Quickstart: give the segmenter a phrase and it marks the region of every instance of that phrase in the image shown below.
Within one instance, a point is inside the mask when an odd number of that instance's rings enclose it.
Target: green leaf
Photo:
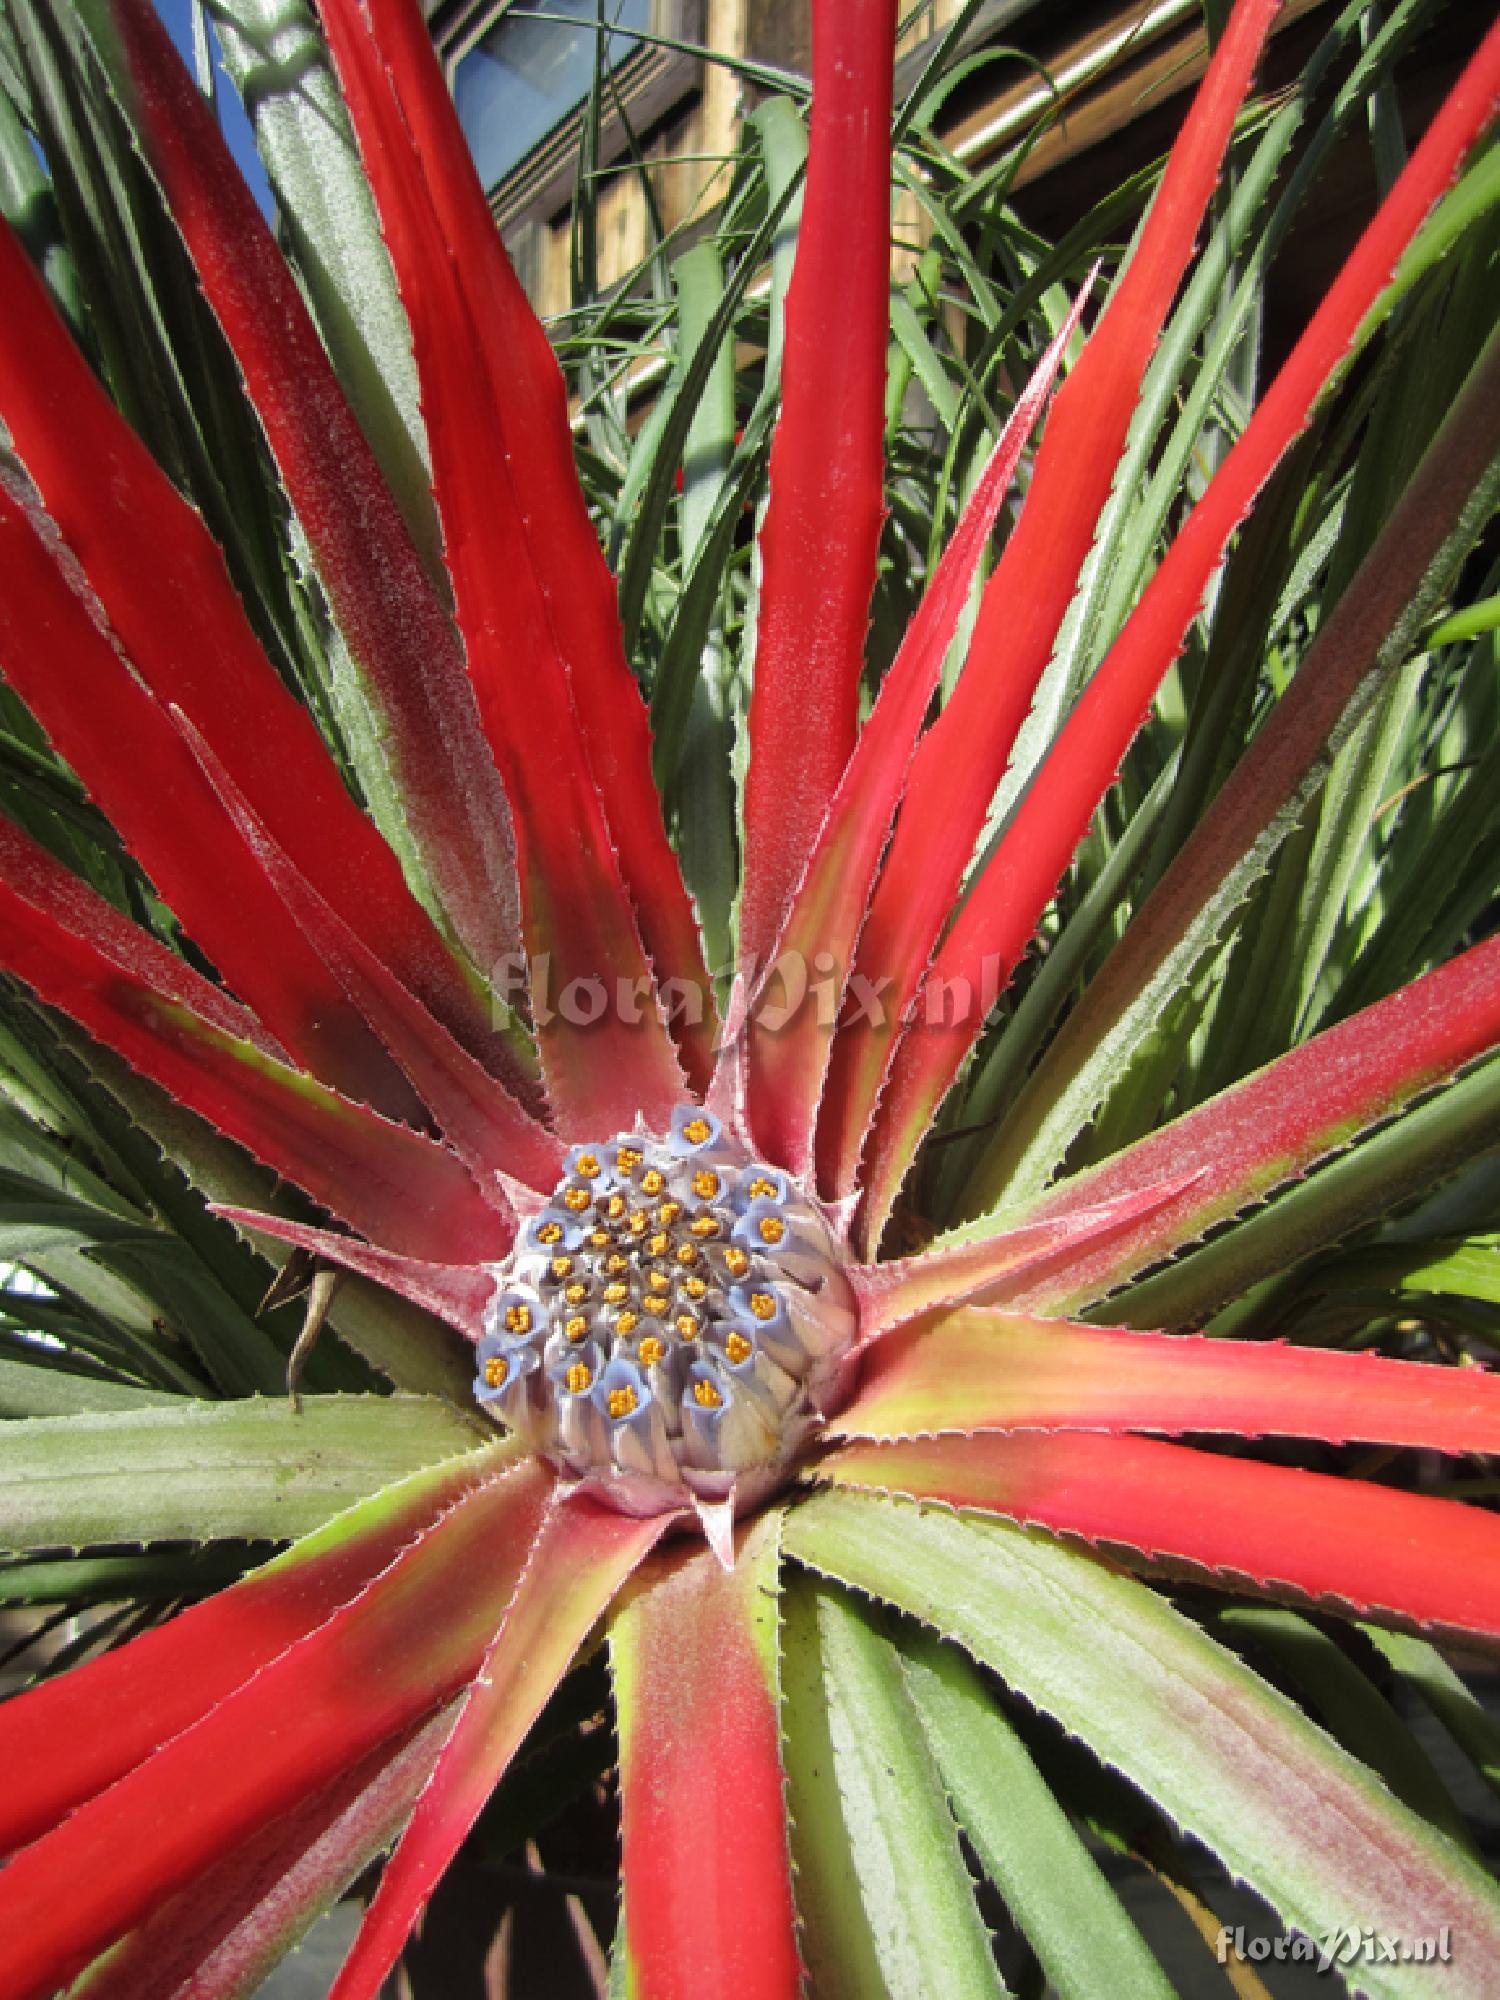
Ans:
[[[182,1399],[169,1394],[37,1362],[0,1358],[0,1418],[49,1418],[174,1406]]]
[[[146,1140],[197,1195],[227,1206],[264,1210],[277,1206],[270,1178],[243,1153],[104,1048],[75,1035],[74,1046],[86,1051],[90,1069]],[[465,1410],[472,1404],[472,1362],[468,1346],[452,1329],[390,1294],[356,1278],[342,1284],[329,1317],[329,1327],[397,1388],[419,1395],[439,1395]],[[258,1238],[255,1246],[273,1270],[286,1261],[280,1247]]]
[[[323,40],[302,0],[214,0],[212,14],[226,70],[247,106],[259,151],[276,194],[287,247],[342,383],[420,548],[437,574],[441,558],[410,335],[355,141]]]
[[[474,1428],[437,1398],[367,1396],[307,1398],[299,1415],[280,1399],[203,1403],[21,1420],[5,1426],[0,1464],[0,1548],[16,1551],[167,1540],[290,1540],[320,1526],[340,1510],[412,1472],[472,1448],[480,1441]]]
[[[1217,1612],[1214,1623],[1233,1643],[1242,1638],[1283,1666],[1339,1741],[1384,1778],[1396,1796],[1471,1853],[1475,1853],[1472,1839],[1450,1794],[1420,1743],[1357,1665],[1333,1639],[1296,1612],[1258,1605]]]
[[[1128,1992],[1142,2000],[1169,2000],[1173,1990],[1021,1740],[961,1654],[924,1634],[902,1653],[907,1683],[958,1821],[1038,1957],[1050,1983],[1062,2000],[1094,2000],[1104,1992]]]
[[[56,1603],[119,1602],[134,1599],[172,1600],[207,1594],[238,1580],[255,1558],[246,1548],[225,1544],[214,1548],[158,1554],[97,1556],[0,1564],[0,1606]]]
[[[869,1614],[837,1593],[803,1579],[783,1599],[784,1756],[803,1957],[818,2000],[932,2000],[961,2000],[1004,1993],[935,1765],[900,1671],[899,1656]]]
[[[908,1502],[840,1495],[821,1497],[789,1515],[787,1553],[825,1574],[899,1606],[963,1646],[1148,1795],[1271,1903],[1285,1921],[1314,1939],[1355,1924],[1416,1938],[1449,1923],[1472,1989],[1500,1953],[1500,1891],[1460,1849],[1394,1800],[1383,1784],[1280,1695],[1146,1586],[1089,1556],[1019,1527],[920,1511]],[[1431,1991],[1429,1968],[1372,1964],[1359,1967],[1360,1988],[1376,2000]]]
[[[1216,1307],[1427,1190],[1444,1175],[1500,1148],[1500,1059],[1490,1059],[1299,1182],[1256,1213],[1159,1273],[1115,1294],[1100,1312],[1112,1320],[1143,1326],[1178,1325],[1201,1319]]]
[[[1500,1796],[1500,1727],[1431,1643],[1412,1635],[1365,1625],[1364,1634],[1410,1687],[1420,1694],[1491,1790]]]

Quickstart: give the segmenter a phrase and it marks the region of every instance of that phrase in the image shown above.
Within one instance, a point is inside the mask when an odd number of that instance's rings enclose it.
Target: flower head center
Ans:
[[[704,1109],[682,1106],[664,1137],[638,1132],[571,1149],[564,1176],[545,1207],[524,1226],[513,1255],[496,1270],[496,1288],[479,1348],[476,1395],[569,1476],[590,1481],[628,1510],[645,1512],[767,1484],[780,1475],[816,1427],[855,1337],[854,1305],[834,1234],[818,1204],[789,1176],[757,1160]]]

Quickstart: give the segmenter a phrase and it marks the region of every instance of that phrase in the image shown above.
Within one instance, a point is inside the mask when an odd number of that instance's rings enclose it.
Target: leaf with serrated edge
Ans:
[[[348,1510],[242,1581],[116,1651],[0,1707],[0,1763],[14,1774],[0,1800],[0,1854],[37,1837],[70,1810],[138,1766],[159,1744],[189,1727],[330,1613],[353,1598],[447,1509],[516,1456],[513,1447],[503,1446],[421,1472]],[[90,1725],[103,1712],[112,1718],[107,1732]],[[24,1785],[13,1777],[17,1766],[25,1771]]]
[[[1500,1635],[1500,1529],[1492,1512],[1440,1498],[1136,1437],[1073,1433],[1030,1433],[853,1445],[830,1455],[817,1470],[825,1479],[990,1512],[1138,1554],[1170,1576],[1182,1569],[1238,1589],[1247,1581],[1268,1595],[1325,1602],[1358,1615],[1376,1614],[1449,1632],[1494,1650]]]
[[[322,1201],[345,1221],[396,1250],[445,1262],[503,1256],[514,1234],[499,1190],[488,1200],[454,1154],[406,1126],[389,1121],[272,1056],[249,1018],[181,958],[124,917],[12,826],[0,821],[0,913],[6,918],[8,967],[37,992],[212,1124]]]
[[[915,992],[968,862],[996,784],[1050,654],[1105,500],[1143,374],[1216,185],[1224,152],[1275,10],[1271,0],[1234,9],[1175,147],[1132,257],[1083,352],[1056,399],[1041,445],[1027,501],[986,590],[966,668],[952,697],[917,754],[897,830],[861,938],[858,966],[868,977],[893,980],[882,1025],[852,1024],[835,1046],[818,1134],[819,1171],[828,1189],[843,1195],[854,1188],[863,1143],[904,1009]]]
[[[584,1494],[555,1496],[515,1582],[514,1591],[405,1834],[389,1864],[359,1935],[330,1992],[329,2000],[371,2000],[397,1959],[419,1912],[529,1729],[599,1617],[669,1524],[667,1515],[638,1519],[601,1506]]]
[[[1137,2000],[1171,2000],[1171,1986],[1020,1739],[961,1654],[924,1632],[902,1647],[901,1660],[908,1687],[957,1818],[1062,2000],[1095,2000],[1103,1992],[1127,1992]]]
[[[867,1342],[937,1308],[1042,1283],[1044,1273],[1070,1267],[1082,1248],[1132,1226],[1183,1191],[1186,1181],[1169,1181],[1156,1188],[1147,1188],[1071,1213],[1058,1224],[1032,1224],[969,1240],[954,1240],[915,1257],[852,1267],[850,1275],[861,1302],[860,1339]]]
[[[869,1618],[837,1592],[800,1578],[783,1595],[784,1744],[795,1890],[810,1988],[823,2000],[907,2000],[940,1993],[948,2000],[989,2000],[1004,1993],[936,1769],[891,1647]]]
[[[37,1419],[8,1424],[0,1467],[0,1548],[12,1551],[165,1540],[289,1540],[309,1532],[361,1499],[420,1469],[476,1447],[482,1435],[449,1405],[435,1397],[313,1396],[295,1414],[284,1400],[246,1399],[217,1403],[178,1400],[166,1407]]]
[[[0,1873],[0,1926],[8,1940],[7,1974],[16,2000],[38,2000],[237,1843],[252,1838],[299,1800],[445,1703],[478,1671],[528,1558],[553,1482],[534,1460],[476,1482],[352,1598],[296,1637],[255,1674],[109,1788],[11,1859]]]
[[[1176,1431],[1309,1437],[1331,1442],[1364,1441],[1458,1452],[1500,1452],[1500,1374],[1389,1359],[1374,1355],[1076,1324],[970,1307],[891,1333],[867,1354],[857,1394],[826,1426],[830,1436],[877,1438],[1029,1428]]]
[[[740,920],[741,963],[759,968],[769,956],[854,744],[865,639],[875,578],[883,499],[883,417],[889,296],[889,140],[896,11],[894,0],[844,0],[844,5],[816,10],[813,21],[814,104],[796,259],[787,301],[781,363],[782,405],[771,450],[768,497],[759,540],[762,568],[748,724],[749,760],[744,796],[745,854]]]
[[[1500,487],[1500,345],[1495,338],[1357,574],[1344,591],[1282,700],[1074,1009],[1026,1086],[1006,1110],[1005,1125],[976,1168],[965,1194],[975,1209],[1000,1201],[1012,1206],[1039,1196],[1076,1135],[1105,1095],[1112,1072],[1172,994],[1186,985],[1299,819],[1336,750],[1410,651],[1492,511]]]
[[[232,346],[338,621],[385,720],[384,747],[399,781],[407,824],[455,931],[478,967],[489,968],[519,946],[519,916],[509,812],[484,738],[455,632],[337,378],[286,262],[220,135],[216,118],[178,57],[153,8],[139,0],[90,0],[85,7],[96,41],[144,145],[211,304]]]
[[[1391,1798],[1385,1787],[1272,1688],[1136,1579],[1111,1572],[1094,1558],[1007,1523],[963,1521],[894,1501],[842,1494],[823,1497],[788,1517],[787,1551],[819,1571],[896,1604],[964,1647],[1141,1789],[1269,1902],[1286,1922],[1313,1938],[1352,1923],[1415,1939],[1448,1925],[1455,1953],[1453,1967],[1360,1965],[1359,1985],[1376,2000],[1417,2000],[1438,1991],[1476,1995],[1500,1953],[1500,1891],[1462,1852]]]
[[[1301,432],[1402,252],[1488,122],[1500,89],[1500,23],[1481,44],[1321,302],[1162,562],[1105,661],[1088,686],[931,963],[930,983],[966,978],[975,992],[1010,978],[1048,901],[1176,655],[1227,542],[1291,442]],[[962,1022],[908,1033],[895,1054],[864,1159],[865,1234],[875,1240],[924,1134],[974,1040],[980,1024],[972,1009]]]
[[[413,1731],[406,1742],[384,1747],[271,1825],[265,1833],[233,1851],[159,1909],[91,1967],[70,1992],[70,2000],[248,2000],[312,1923],[393,1840],[406,1820],[454,1721],[451,1709]]]
[[[1064,1277],[1015,1293],[1015,1300],[1057,1313],[1091,1302],[1267,1195],[1383,1121],[1500,1041],[1500,941],[1491,939],[1285,1054],[1247,1079],[1003,1219],[1010,1227],[1063,1216],[1126,1192],[1159,1184],[1169,1173],[1199,1176],[1177,1197],[1107,1243],[1083,1251]],[[996,1232],[1003,1218],[992,1216],[939,1239],[938,1248]]]
[[[652,1566],[611,1621],[610,1656],[618,1712],[627,1993],[652,2000],[796,2000],[801,1984],[789,1870],[777,1674],[779,1516],[762,1516],[742,1537],[730,1571],[703,1547]]]
[[[879,861],[897,810],[923,721],[993,527],[1089,294],[1085,284],[1018,398],[902,642],[827,810],[803,873],[793,886],[787,917],[765,970],[759,1000],[777,995],[776,961],[804,967],[816,958],[834,974],[831,1014],[837,1016]],[[747,1028],[747,1055],[758,1139],[770,1158],[802,1174],[810,1170],[813,1127],[833,1037],[818,1008],[803,1007],[773,1031],[765,1026],[764,1009],[753,1006]]]

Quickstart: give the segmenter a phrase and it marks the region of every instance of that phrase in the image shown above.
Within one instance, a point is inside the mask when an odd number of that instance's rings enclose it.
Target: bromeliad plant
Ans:
[[[1211,209],[1217,246],[1245,242],[1305,102],[1275,104],[1225,205],[1213,209],[1275,6],[1240,0],[1086,339],[1087,283],[1069,305],[1035,250],[1016,273],[1050,334],[862,716],[878,565],[888,609],[919,531],[899,384],[956,402],[923,274],[897,301],[894,520],[884,528],[893,6],[821,3],[795,276],[768,329],[781,374],[754,596],[733,980],[715,981],[663,812],[658,776],[710,935],[727,932],[723,815],[702,809],[707,749],[729,742],[736,527],[768,404],[733,454],[734,299],[696,307],[698,337],[653,418],[651,471],[614,493],[659,520],[682,449],[728,382],[707,502],[690,452],[676,575],[625,553],[625,617],[651,677],[649,714],[576,471],[569,399],[491,224],[418,12],[407,0],[323,0],[321,14],[409,329],[422,422],[345,339],[355,294],[318,329],[147,0],[93,0],[90,58],[112,87],[237,364],[289,509],[284,542],[317,579],[330,621],[299,631],[342,665],[317,718],[294,692],[298,651],[266,606],[310,601],[186,501],[100,383],[60,312],[67,270],[0,234],[0,404],[13,452],[0,488],[0,661],[36,732],[0,832],[5,964],[54,1021],[8,1031],[8,1159],[96,1199],[118,1250],[149,1222],[141,1133],[219,1194],[211,1224],[176,1182],[160,1206],[187,1245],[286,1245],[333,1325],[409,1393],[310,1396],[299,1414],[247,1395],[266,1381],[266,1342],[247,1312],[204,1365],[226,1401],[193,1405],[191,1352],[95,1309],[79,1261],[4,1239],[51,1282],[5,1349],[47,1415],[11,1426],[7,1541],[14,1548],[301,1536],[207,1599],[0,1710],[0,1979],[12,1999],[241,1992],[394,1840],[336,2000],[375,1994],[481,1808],[603,1625],[618,1720],[623,1897],[617,1990],[655,1996],[994,1993],[1003,1990],[959,1829],[1062,1994],[1165,1990],[1065,1801],[1104,1837],[1155,1855],[1140,1827],[1152,1801],[1305,1934],[1451,1939],[1451,1962],[1360,1964],[1367,1992],[1479,1993],[1500,1949],[1500,1900],[1415,1746],[1344,1650],[1288,1612],[1237,1626],[1194,1581],[1334,1609],[1377,1634],[1471,1744],[1484,1722],[1417,1631],[1479,1647],[1500,1637],[1500,1531],[1484,1507],[1358,1476],[1330,1451],[1469,1454],[1500,1444],[1500,1389],[1476,1367],[1341,1352],[1288,1274],[1492,1146],[1500,958],[1448,881],[1383,887],[1448,913],[1409,948],[1435,969],[1381,978],[1390,932],[1348,900],[1403,741],[1443,745],[1494,691],[1423,663],[1486,618],[1437,628],[1497,490],[1500,357],[1466,286],[1484,274],[1492,152],[1428,220],[1484,133],[1500,89],[1500,30],[1461,76],[1252,409],[1229,407],[1234,371],[1183,375],[1183,350],[1239,351],[1238,257],[1195,277],[1168,319]],[[1324,464],[1380,432],[1380,368],[1325,396],[1383,319],[1466,359],[1365,549],[1311,617],[1333,537],[1293,577],[1276,568],[1318,482],[1310,459],[1275,478],[1314,418]],[[1239,998],[1290,912],[1327,946],[1339,923],[1362,923],[1361,995]],[[1229,1643],[1284,1641],[1332,1735]],[[130,1110],[71,1160],[56,1135],[80,1096]],[[1406,1223],[1373,1251],[1410,1278],[1442,1255]],[[795,190],[793,169],[745,227],[759,269]],[[234,1188],[264,1183],[200,1119],[301,1191],[314,1208]],[[988,546],[1050,397],[1022,503],[991,569]],[[314,304],[338,295],[295,225],[288,237]],[[1412,7],[1360,55],[1362,88],[1387,66]],[[67,33],[17,5],[11,52]],[[1399,1338],[1430,1323],[1368,1306],[1358,1323]],[[472,1402],[451,1393],[455,1334],[472,1344]],[[1312,635],[1291,683],[1258,674]],[[361,1279],[430,1316],[405,1327]],[[1040,1711],[1098,1762],[1074,1769]],[[1324,66],[1365,24],[1339,15]]]

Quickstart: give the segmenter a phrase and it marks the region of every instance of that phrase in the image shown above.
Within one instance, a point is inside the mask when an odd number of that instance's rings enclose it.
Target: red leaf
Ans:
[[[411,321],[443,522],[468,659],[487,730],[518,817],[523,895],[541,896],[544,883],[527,879],[527,844],[555,907],[540,914],[543,937],[553,937],[560,909],[576,924],[575,897],[601,904],[599,956],[574,955],[584,975],[609,969],[632,979],[644,972],[631,949],[638,926],[659,978],[697,988],[703,1019],[684,1039],[684,1055],[699,1086],[706,1082],[711,1014],[697,931],[675,859],[667,843],[651,769],[646,711],[623,652],[613,586],[577,485],[564,385],[542,329],[508,264],[453,111],[423,16],[408,0],[374,0],[367,20],[355,0],[329,0],[322,11]]]
[[[96,1660],[0,1705],[0,1761],[9,1775],[0,1796],[0,1856],[44,1834],[75,1808],[142,1764],[162,1744],[186,1730],[355,1596],[495,1465],[495,1452],[470,1461],[441,1465],[405,1481],[399,1489],[340,1517],[233,1586]]]
[[[306,709],[285,689],[256,641],[217,547],[106,395],[63,326],[15,233],[0,225],[0,416],[62,539],[77,559],[132,667],[159,700],[179,705],[222,759],[260,817],[316,886],[377,955],[453,1029],[488,1041],[491,1025],[459,966],[408,889],[394,856],[354,802]],[[91,689],[68,679],[65,700],[80,705],[91,699]],[[54,663],[61,675],[79,664],[67,655]],[[216,854],[201,857],[218,884]],[[127,821],[125,837],[136,838],[138,826]]]
[[[749,723],[740,961],[758,969],[769,957],[854,745],[861,674],[883,507],[883,431],[889,284],[891,95],[896,8],[893,0],[846,0],[813,11],[813,105],[807,171],[796,260],[786,307],[781,410],[771,450],[768,498],[760,540],[762,571]]]
[[[1042,1198],[1019,1221],[1053,1220],[1132,1191],[1146,1191],[1173,1174],[1195,1176],[1176,1197],[1107,1244],[1083,1248],[1063,1281],[1057,1275],[1009,1294],[1007,1301],[1062,1310],[1091,1301],[1277,1188],[1500,1042],[1500,940],[1490,940],[1290,1051],[1254,1075]]]
[[[456,1156],[420,1134],[386,1120],[273,1058],[237,1008],[179,958],[113,909],[17,829],[0,819],[0,910],[7,968],[172,1095],[367,1236],[405,1254],[444,1262],[481,1262],[504,1255],[514,1234],[509,1212],[498,1192],[488,1201]]]
[[[617,1616],[610,1636],[619,1713],[624,1920],[631,1990],[656,2000],[796,2000],[802,1989],[791,1888],[777,1682],[775,1600],[778,1552],[774,1530],[743,1547],[731,1572],[707,1551],[692,1554],[650,1579]]]
[[[920,728],[986,543],[1088,294],[1087,284],[1018,399],[880,690],[873,712],[859,735],[775,949],[775,957],[805,971],[816,962],[830,965],[835,989],[828,1014],[837,1018],[879,860],[901,797]],[[810,1143],[833,1037],[816,1008],[803,1004],[783,1027],[768,1028],[763,1004],[777,984],[769,969],[748,1024],[748,1056],[757,1139],[768,1157],[800,1174],[810,1170]]]
[[[367,1758],[323,1791],[299,1804],[195,1880],[190,1888],[169,1899],[88,1971],[71,1993],[71,2000],[236,2000],[257,1990],[305,1929],[390,1843],[407,1817],[453,1724],[445,1711]]]
[[[1173,150],[1133,255],[1049,415],[1025,505],[987,588],[964,671],[948,704],[917,752],[900,818],[861,941],[858,969],[894,981],[883,1029],[860,1022],[841,1037],[834,1056],[828,1115],[819,1132],[819,1166],[830,1191],[852,1191],[862,1144],[905,1008],[913,997],[941,928],[948,918],[992,798],[1050,655],[1112,480],[1143,375],[1218,180],[1232,130],[1278,0],[1243,0],[1232,13]]]
[[[394,1111],[412,1109],[411,1093],[252,861],[155,696],[127,668],[62,571],[24,510],[0,487],[0,558],[6,585],[0,596],[0,662],[7,680],[90,791],[189,933],[254,1009],[279,1043],[336,1085]]]
[[[42,2000],[98,1952],[244,1841],[440,1705],[477,1672],[534,1540],[551,1480],[533,1460],[476,1485],[357,1596],[134,1770],[10,1861],[0,1875],[1,1960],[11,2000]]]
[[[857,1396],[828,1425],[830,1434],[874,1438],[1030,1428],[1206,1432],[1384,1443],[1456,1453],[1500,1451],[1500,1379],[1485,1370],[1403,1362],[1370,1355],[1185,1335],[1090,1327],[969,1308],[890,1334],[866,1354]]]
[[[372,2000],[397,1958],[426,1900],[540,1711],[611,1599],[660,1537],[671,1517],[631,1518],[576,1494],[553,1502],[453,1731],[392,1859],[352,1951],[331,1990],[329,2000]]]
[[[1461,75],[1178,536],[1023,798],[984,874],[964,903],[930,970],[933,982],[966,979],[989,990],[1008,979],[1173,660],[1231,536],[1287,448],[1300,432],[1406,247],[1491,118],[1500,90],[1500,29],[1495,26]],[[980,1027],[973,1014],[959,1025],[915,1029],[897,1050],[868,1148],[864,1175],[869,1234],[877,1234],[911,1159]]]
[[[977,1209],[1005,1199],[1018,1154],[1027,1155],[1038,1128],[1032,1106],[1077,1098],[1080,1072],[1098,1077],[1108,1068],[1100,1053],[1118,1044],[1122,1023],[1161,977],[1172,955],[1232,886],[1247,857],[1290,812],[1325,767],[1342,718],[1384,682],[1395,635],[1500,448],[1500,347],[1491,346],[1479,360],[1356,572],[1325,619],[1290,683],[1154,886],[1131,915],[1131,921],[1050,1043],[1006,1129],[998,1130],[964,1192]]]
[[[260,823],[218,759],[185,717],[173,710],[173,716],[263,872],[321,958],[411,1082],[446,1137],[484,1188],[493,1186],[498,1173],[547,1192],[560,1178],[565,1149],[390,973],[328,905]]]
[[[1244,1578],[1271,1595],[1297,1594],[1364,1614],[1384,1615],[1473,1637],[1500,1638],[1500,1519],[1481,1509],[1359,1481],[1221,1456],[1152,1439],[1069,1434],[941,1439],[918,1444],[856,1445],[833,1455],[819,1468],[819,1477],[983,1510],[1112,1547],[1137,1550],[1154,1562],[1194,1566],[1239,1589]]]
[[[484,1266],[430,1262],[396,1255],[355,1238],[285,1220],[279,1216],[212,1203],[211,1211],[235,1225],[305,1250],[330,1263],[365,1277],[443,1319],[475,1341],[483,1333],[485,1311],[495,1294],[496,1280]]]
[[[860,1340],[865,1343],[937,1308],[982,1298],[992,1303],[1045,1281],[1045,1273],[1055,1282],[1061,1270],[1070,1273],[1083,1249],[1113,1241],[1171,1203],[1196,1177],[1189,1176],[1074,1210],[1057,1222],[1029,1222],[965,1241],[943,1242],[912,1258],[851,1267],[849,1275],[860,1300]]]
[[[345,637],[375,691],[406,816],[445,908],[476,965],[484,972],[520,944],[519,911],[508,807],[484,738],[457,640],[374,457],[344,396],[286,262],[220,135],[216,119],[179,57],[149,0],[109,0],[123,58],[125,95],[207,295],[234,352]]]

